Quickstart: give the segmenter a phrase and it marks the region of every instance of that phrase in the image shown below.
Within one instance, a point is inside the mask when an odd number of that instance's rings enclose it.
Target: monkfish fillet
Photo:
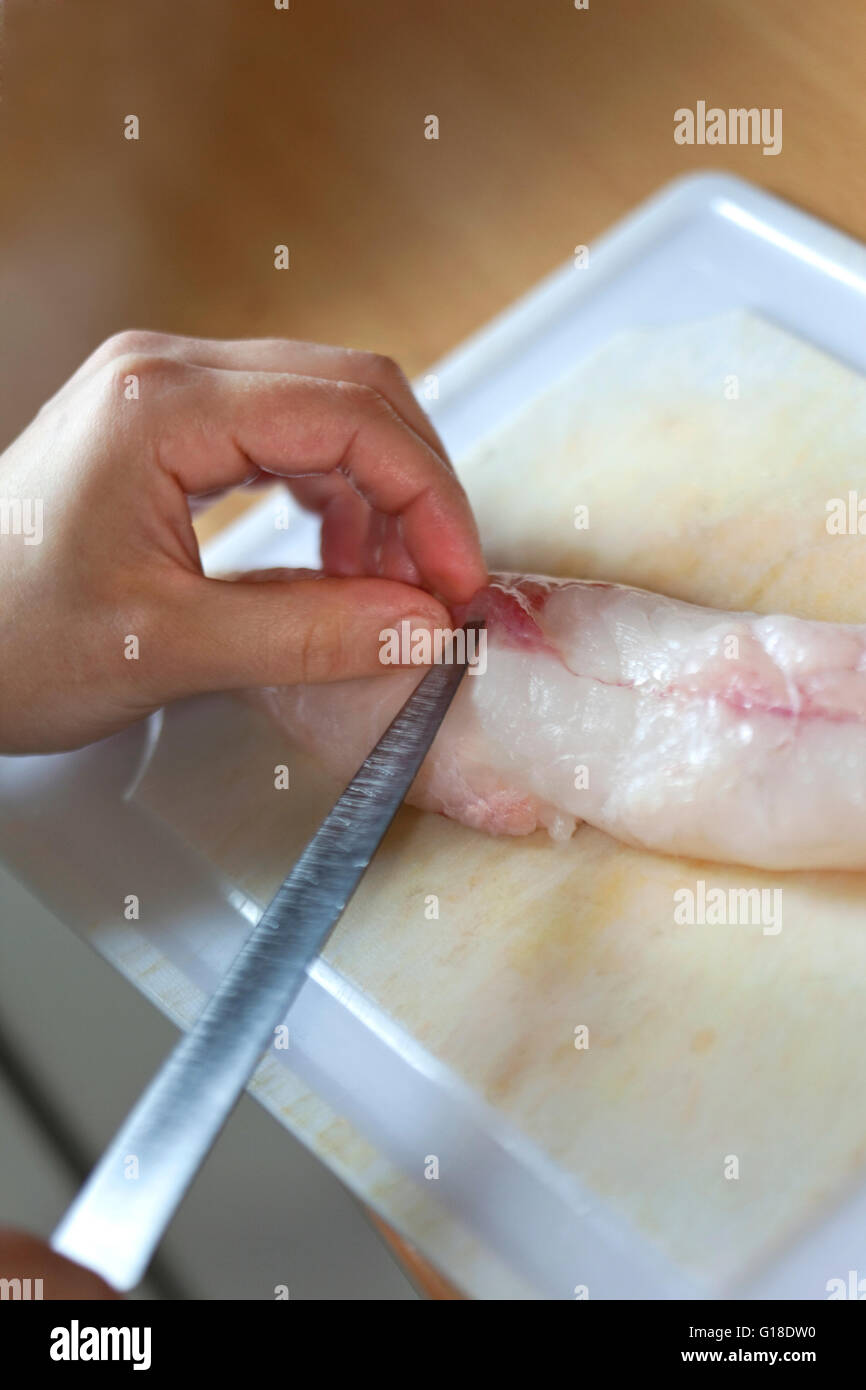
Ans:
[[[777,869],[866,868],[866,628],[750,614],[730,614],[607,583],[500,575],[454,618],[481,616],[487,621],[487,670],[465,678],[408,799],[486,833],[521,836],[543,827],[557,840],[567,840],[584,820],[624,842],[668,853]],[[421,676],[417,669],[404,668],[384,676],[329,686],[281,688],[261,692],[270,711],[287,731],[334,772],[348,780]]]

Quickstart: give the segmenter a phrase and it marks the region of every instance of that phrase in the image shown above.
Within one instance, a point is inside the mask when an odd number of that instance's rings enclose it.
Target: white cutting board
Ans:
[[[536,837],[520,845],[487,841],[459,827],[407,810],[338,931],[326,965],[319,966],[293,1017],[293,1056],[266,1062],[258,1083],[267,1102],[367,1199],[476,1296],[568,1296],[585,1283],[593,1297],[712,1291],[749,1277],[749,1267],[861,1173],[866,1127],[856,1048],[866,1013],[860,1003],[864,937],[861,883],[855,876],[808,876],[786,886],[784,931],[771,939],[753,930],[673,929],[672,890],[700,875],[717,885],[753,886],[767,878],[628,852],[587,828],[563,851]],[[620,328],[701,319],[718,310],[751,306],[862,370],[866,259],[861,248],[737,181],[711,179],[680,184],[592,253],[589,272],[567,268],[437,372],[436,420],[456,456]],[[120,827],[115,787],[111,834],[149,888],[149,912],[132,928],[80,873],[61,880],[67,915],[176,1016],[188,1017],[242,938],[243,928],[316,817],[301,759],[293,763],[297,796],[277,808],[262,798],[262,779],[285,744],[231,700],[191,702],[168,715],[132,796],[121,797],[129,828]],[[210,550],[211,570],[305,560],[315,539],[307,526],[276,534],[267,502]],[[44,864],[27,833],[49,809],[33,759],[20,761],[15,779],[4,767],[0,793],[14,786],[29,815],[3,810],[12,867],[57,909],[58,881],[46,886]],[[849,1224],[840,1246],[825,1225],[814,1258],[789,1258],[769,1272],[763,1287],[821,1297],[826,1279],[855,1265],[864,1227]],[[53,760],[53,805],[65,770],[77,808],[87,786],[93,823],[108,764],[95,755]],[[123,795],[144,752],[132,735],[119,743],[111,767]],[[642,564],[667,563],[660,549],[627,555],[634,582]],[[65,848],[85,852],[66,805]],[[735,548],[716,567],[716,579],[734,581]],[[574,1049],[574,1028],[589,1026],[590,1048]],[[688,580],[671,570],[669,586],[690,597]],[[228,821],[217,804],[216,785],[231,797]],[[439,919],[423,913],[430,893],[439,897]],[[740,1161],[739,1179],[723,1176],[732,1156]],[[439,1159],[439,1178],[425,1178],[431,1156]],[[516,515],[512,492],[499,520]],[[198,848],[196,858],[166,824]],[[215,913],[218,896],[236,909]]]

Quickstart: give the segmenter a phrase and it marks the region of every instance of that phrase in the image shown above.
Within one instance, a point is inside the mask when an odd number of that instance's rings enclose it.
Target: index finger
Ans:
[[[404,543],[426,585],[453,603],[467,600],[487,579],[474,519],[463,488],[444,462],[375,389],[355,383],[268,372],[243,372],[165,362],[168,380],[161,411],[159,459],[188,495],[246,482],[253,468],[287,478],[340,472],[377,512],[400,519]]]

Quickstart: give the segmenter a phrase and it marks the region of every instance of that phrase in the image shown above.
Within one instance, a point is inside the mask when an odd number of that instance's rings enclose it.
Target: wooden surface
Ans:
[[[3,6],[2,129],[0,444],[7,442],[98,341],[123,327],[141,326],[198,335],[308,337],[387,351],[415,374],[666,180],[697,168],[727,169],[752,179],[860,237],[866,237],[866,102],[863,98],[866,12],[859,0],[836,0],[832,6],[793,6],[785,0],[593,1],[585,13],[562,0],[541,6],[531,0],[441,0],[429,6],[377,0],[365,5],[294,0],[290,12],[222,0],[23,3]],[[717,105],[782,107],[784,151],[773,159],[750,147],[680,147],[673,142],[673,111],[702,99]],[[210,534],[244,504],[237,498],[224,501],[198,525]],[[142,122],[139,142],[123,140],[123,119],[134,112]],[[291,270],[273,270],[273,246],[290,245]],[[441,121],[439,141],[424,140],[424,117],[434,112]]]
[[[665,181],[696,168],[732,169],[855,234],[866,238],[866,105],[862,93],[866,11],[859,0],[836,0],[832,6],[792,6],[784,0],[619,0],[592,0],[589,11],[576,11],[568,0],[438,0],[431,5],[293,0],[289,12],[235,0],[164,0],[26,4],[12,0],[5,9],[1,108],[4,199],[0,219],[0,296],[4,305],[0,368],[0,443],[11,438],[88,351],[111,331],[136,326],[218,337],[271,334],[345,343],[387,352],[416,374]],[[673,140],[673,110],[697,103],[783,108],[783,153],[766,158],[758,147],[679,147]],[[201,524],[210,533],[244,502],[235,497]],[[273,246],[290,246],[291,270],[273,269]],[[122,138],[127,114],[140,117],[140,141]],[[424,117],[440,117],[440,140],[424,140]]]

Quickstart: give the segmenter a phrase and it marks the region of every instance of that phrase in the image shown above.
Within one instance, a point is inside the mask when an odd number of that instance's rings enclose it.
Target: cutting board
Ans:
[[[866,1081],[859,1055],[866,1022],[866,878],[851,874],[770,874],[628,850],[586,825],[563,847],[539,833],[524,840],[493,840],[429,814],[404,808],[327,949],[328,961],[564,1172],[700,1283],[716,1288],[756,1267],[862,1178],[866,1167]],[[712,606],[866,622],[866,539],[827,534],[827,501],[866,487],[866,382],[859,375],[753,315],[738,315],[621,335],[570,372],[459,462],[492,565],[625,581]],[[203,852],[241,891],[266,901],[337,790],[257,709],[226,697],[171,710],[134,798]],[[713,889],[781,888],[782,930],[770,935],[759,925],[677,925],[674,894],[701,881]],[[438,1148],[435,1127],[416,1154],[418,1182]],[[275,790],[274,767],[290,767],[289,791]],[[589,529],[574,528],[578,507],[588,508]]]

